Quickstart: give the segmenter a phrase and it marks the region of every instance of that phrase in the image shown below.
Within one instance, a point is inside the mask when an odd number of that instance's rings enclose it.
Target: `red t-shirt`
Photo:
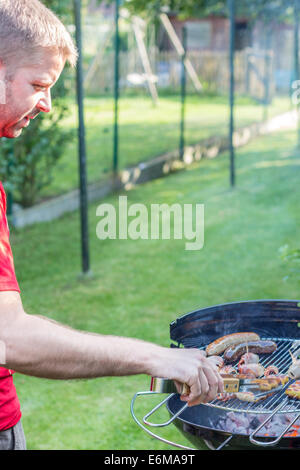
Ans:
[[[6,215],[6,197],[1,181],[0,183],[0,291],[20,291],[15,273],[12,253],[9,241],[9,230]],[[8,369],[0,367],[0,431],[5,430],[15,425],[21,418],[20,404],[17,395],[15,387],[13,383],[12,371]]]

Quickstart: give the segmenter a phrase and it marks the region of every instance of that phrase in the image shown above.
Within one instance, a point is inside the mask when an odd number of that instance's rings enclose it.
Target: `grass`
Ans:
[[[140,338],[169,346],[169,323],[181,315],[199,308],[232,301],[274,298],[299,299],[299,281],[293,277],[285,280],[290,268],[279,257],[279,248],[287,243],[293,248],[299,246],[298,226],[300,221],[299,204],[300,191],[299,187],[300,157],[295,148],[296,136],[293,131],[259,138],[237,152],[237,183],[234,189],[229,188],[229,164],[228,153],[213,160],[202,160],[188,169],[138,187],[127,193],[129,204],[142,202],[148,207],[153,203],[205,203],[205,242],[203,250],[187,252],[184,248],[185,240],[98,240],[96,236],[96,205],[91,205],[89,210],[90,242],[93,276],[92,280],[80,281],[80,249],[79,218],[77,213],[68,215],[59,220],[26,228],[12,234],[12,240],[16,269],[21,288],[24,307],[28,312],[47,316],[78,329]],[[138,428],[130,416],[130,401],[135,392],[149,389],[149,378],[145,376],[99,379],[87,381],[54,381],[38,379],[15,374],[15,382],[23,409],[23,422],[29,449],[169,449],[167,445],[151,438]],[[178,442],[188,443],[173,426],[157,431],[160,435]],[[153,400],[146,398],[137,402],[137,413],[140,418],[152,407]],[[119,197],[115,194],[104,201],[117,205]]]
[[[171,96],[161,97],[158,107],[154,107],[151,98],[144,96],[121,97],[119,107],[119,168],[121,169],[149,159],[168,151],[178,148],[179,144],[180,100],[179,96]],[[85,106],[87,160],[88,182],[93,182],[106,178],[112,169],[113,149],[113,138],[114,106],[112,98],[86,98]],[[186,118],[185,129],[186,144],[194,144],[207,137],[217,134],[225,135],[228,131],[228,97],[216,96],[194,96],[187,97],[185,114]],[[63,193],[78,186],[78,166],[77,145],[76,140],[70,144],[59,162],[51,185],[43,190],[42,197],[49,197]],[[236,126],[240,127],[255,121],[263,120],[263,107],[247,97],[238,97],[236,101]],[[269,116],[275,115],[290,109],[290,103],[287,97],[276,97],[269,109]],[[61,124],[74,129],[77,124],[75,104],[71,104],[71,115]]]

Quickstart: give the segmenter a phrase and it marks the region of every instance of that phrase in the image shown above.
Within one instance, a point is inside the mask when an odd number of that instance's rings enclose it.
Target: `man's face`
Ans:
[[[0,137],[16,138],[21,135],[23,128],[27,127],[30,123],[30,119],[34,119],[40,112],[51,112],[51,88],[57,81],[64,67],[65,61],[58,53],[46,51],[41,54],[38,61],[34,61],[30,66],[23,66],[14,70],[9,70],[0,64],[0,79],[4,85],[5,95],[4,104],[0,104]]]

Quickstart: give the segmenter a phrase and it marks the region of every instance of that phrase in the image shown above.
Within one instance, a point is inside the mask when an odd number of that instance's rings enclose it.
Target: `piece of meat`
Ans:
[[[247,375],[249,377],[255,377],[253,378],[261,377],[264,373],[264,368],[261,364],[253,363],[254,364],[248,363],[250,364],[243,364],[239,365],[239,373]]]
[[[260,379],[256,379],[258,380],[253,382],[255,382],[259,385],[259,389],[262,391],[269,391],[280,386],[284,385],[288,382],[289,378],[285,375],[281,375],[275,376],[276,375],[272,375],[268,377],[264,377]]]
[[[297,399],[300,399],[300,381],[298,380],[292,384],[287,388],[285,392],[289,397]]]
[[[277,375],[279,372],[279,368],[274,365],[270,365],[265,368],[264,375],[265,377],[269,377],[271,375]]]
[[[217,398],[217,400],[225,402],[234,398],[235,398],[235,394],[231,393],[227,393],[226,392],[218,394],[216,398]]]
[[[243,354],[240,359],[239,364],[240,365],[242,364],[259,363],[259,357],[257,354],[250,352]]]
[[[251,402],[255,402],[256,400],[254,393],[250,392],[239,392],[235,393],[236,398],[240,400],[241,401]]]
[[[206,347],[206,352],[208,356],[222,354],[228,347],[236,345],[244,342],[257,341],[260,339],[259,335],[255,333],[251,332],[240,332],[226,335],[217,339],[211,343]]]
[[[225,375],[235,375],[237,374],[237,370],[232,366],[230,365],[226,365],[228,366],[224,366],[219,370],[221,371],[219,371],[222,376],[222,374]]]
[[[227,348],[224,353],[223,357],[225,361],[229,362],[233,362],[238,361],[241,356],[247,352],[252,352],[256,354],[269,354],[275,351],[277,347],[276,343],[270,340],[261,340],[257,341],[246,342]]]

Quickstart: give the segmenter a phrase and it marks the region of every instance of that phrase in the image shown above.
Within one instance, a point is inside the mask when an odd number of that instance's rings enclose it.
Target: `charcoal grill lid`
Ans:
[[[255,331],[263,337],[278,336],[289,338],[300,338],[300,300],[254,300],[252,301],[246,301],[221,304],[210,307],[199,309],[181,316],[170,324],[170,338],[178,344],[187,347],[203,347],[220,336],[236,332],[245,331]],[[196,338],[197,344],[193,343]]]

